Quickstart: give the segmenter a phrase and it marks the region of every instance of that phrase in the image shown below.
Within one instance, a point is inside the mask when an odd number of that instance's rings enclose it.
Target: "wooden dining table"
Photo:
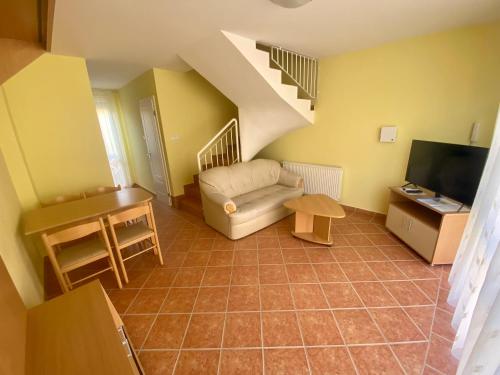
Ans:
[[[46,232],[51,230],[93,218],[102,217],[108,214],[151,201],[153,197],[152,194],[140,188],[129,188],[118,191],[104,194],[84,199],[66,202],[51,206],[35,209],[24,213],[22,217],[23,231],[25,235],[29,235]]]

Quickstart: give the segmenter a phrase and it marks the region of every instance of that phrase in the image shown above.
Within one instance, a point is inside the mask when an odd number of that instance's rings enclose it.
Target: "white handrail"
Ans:
[[[314,100],[317,96],[317,86],[318,64],[318,60],[314,58],[299,54],[295,52],[274,46],[270,46],[271,50],[271,60],[286,74],[293,80],[296,85],[306,92],[309,97]]]
[[[238,122],[236,118],[233,118],[197,153],[198,170],[202,171],[204,164],[205,167],[217,165],[215,166],[224,165],[230,165],[240,161],[240,154],[239,135]],[[234,151],[236,148],[236,156]],[[218,153],[220,149],[222,153]],[[214,162],[214,157],[216,158]]]

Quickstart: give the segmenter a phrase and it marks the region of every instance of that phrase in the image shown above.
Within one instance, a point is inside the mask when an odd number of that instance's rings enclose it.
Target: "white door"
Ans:
[[[154,192],[156,195],[158,200],[167,203],[171,206],[170,189],[166,169],[166,162],[163,150],[163,145],[160,134],[159,127],[159,122],[156,113],[156,109],[154,97],[153,96],[146,98],[139,101],[142,123],[144,132],[144,136],[147,148],[147,155],[153,179],[154,187]]]

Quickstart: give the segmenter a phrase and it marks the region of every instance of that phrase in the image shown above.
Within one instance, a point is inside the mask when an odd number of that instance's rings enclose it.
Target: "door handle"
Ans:
[[[148,151],[147,156],[150,160],[151,158],[151,153],[149,152]]]

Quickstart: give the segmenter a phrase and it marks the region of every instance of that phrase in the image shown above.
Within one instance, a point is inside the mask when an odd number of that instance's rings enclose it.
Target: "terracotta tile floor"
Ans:
[[[450,325],[452,307],[446,304],[448,267],[431,267],[384,229],[382,216],[348,209],[347,218],[335,221],[333,227],[334,247],[321,247],[295,239],[290,234],[291,217],[239,241],[231,241],[218,234],[199,220],[182,212],[156,204],[155,214],[165,265],[161,268],[154,257],[146,254],[128,263],[130,281],[123,290],[118,290],[110,274],[103,274],[101,280],[122,317],[147,374],[353,374],[454,374],[457,363],[449,354],[454,332]]]

